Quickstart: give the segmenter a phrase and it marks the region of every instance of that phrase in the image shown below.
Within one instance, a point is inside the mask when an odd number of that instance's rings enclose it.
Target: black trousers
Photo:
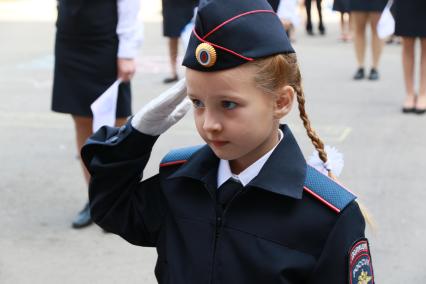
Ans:
[[[308,30],[312,30],[311,8],[311,6],[312,0],[305,0],[305,7],[307,15],[307,22],[306,27]],[[320,29],[323,28],[323,24],[322,11],[321,6],[322,0],[315,0],[319,17],[319,25]]]

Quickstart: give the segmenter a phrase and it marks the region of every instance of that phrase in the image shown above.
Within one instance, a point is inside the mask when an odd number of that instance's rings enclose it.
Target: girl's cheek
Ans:
[[[198,132],[201,134],[201,133],[203,126],[203,117],[199,114],[196,113],[196,111],[194,111],[194,118],[196,127]]]

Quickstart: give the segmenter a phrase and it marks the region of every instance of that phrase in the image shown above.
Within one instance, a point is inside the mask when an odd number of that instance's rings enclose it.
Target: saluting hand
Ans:
[[[183,78],[170,88],[151,101],[135,114],[131,122],[133,127],[140,132],[146,134],[156,136],[163,133],[181,119],[188,111],[191,107],[192,103],[187,97],[186,88],[186,80]]]
[[[122,79],[123,82],[127,82],[131,80],[134,75],[136,71],[136,64],[134,59],[118,58],[117,61],[117,68],[118,78]]]

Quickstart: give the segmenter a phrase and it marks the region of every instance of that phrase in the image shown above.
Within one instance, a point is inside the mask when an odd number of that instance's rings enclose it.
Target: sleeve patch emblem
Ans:
[[[349,251],[349,284],[374,284],[374,276],[371,258],[369,246],[367,239],[363,239],[356,241]]]

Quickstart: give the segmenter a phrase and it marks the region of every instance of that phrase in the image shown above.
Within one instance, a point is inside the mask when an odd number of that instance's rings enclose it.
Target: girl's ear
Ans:
[[[276,119],[280,119],[286,115],[290,112],[293,104],[294,99],[295,91],[291,86],[287,85],[283,87],[277,92],[276,91],[274,106],[274,118]]]

